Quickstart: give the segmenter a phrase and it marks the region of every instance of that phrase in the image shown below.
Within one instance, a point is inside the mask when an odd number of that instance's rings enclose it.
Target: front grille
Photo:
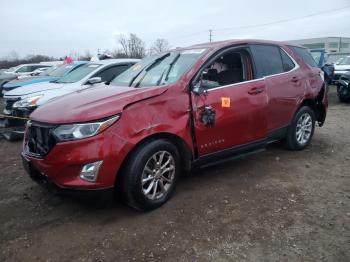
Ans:
[[[56,140],[52,133],[55,126],[53,125],[39,123],[35,122],[31,122],[28,126],[27,128],[26,139],[26,144],[28,152],[33,155],[39,157],[43,157],[48,154],[51,150],[56,144]]]
[[[8,110],[12,110],[13,108],[14,103],[20,100],[20,98],[5,98],[5,109]]]
[[[348,76],[344,75],[343,74],[340,78],[340,80],[349,81],[350,79]]]
[[[336,74],[333,76],[333,80],[339,80],[339,79],[341,75],[340,74]]]

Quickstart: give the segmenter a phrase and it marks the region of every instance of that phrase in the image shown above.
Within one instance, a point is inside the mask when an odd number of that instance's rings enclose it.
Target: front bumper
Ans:
[[[346,73],[350,71],[335,71],[334,74],[333,78],[333,82],[336,83],[340,80],[341,76]]]
[[[27,121],[26,119],[28,119],[30,114],[34,109],[32,110],[28,110],[10,109],[5,108],[3,112],[4,116],[8,116],[6,117],[5,118],[5,126],[8,127],[23,127],[23,130]]]
[[[22,155],[24,159],[24,167],[30,175],[33,169],[35,174],[40,174],[41,180],[47,181],[59,188],[80,190],[93,189],[106,189],[114,187],[118,171],[124,159],[125,153],[132,145],[107,130],[99,135],[89,138],[73,141],[57,143],[46,156],[41,158],[30,153],[26,144],[26,137],[24,141]],[[83,165],[94,162],[104,160],[99,170],[97,180],[93,182],[89,182],[81,179],[79,175]],[[26,164],[30,166],[29,170]]]
[[[56,194],[66,194],[68,195],[79,194],[79,196],[92,197],[95,199],[101,199],[102,196],[106,199],[111,199],[114,195],[114,188],[90,189],[63,188],[54,183],[49,177],[44,175],[32,165],[30,161],[22,154],[21,154],[24,167],[31,179],[47,190]]]

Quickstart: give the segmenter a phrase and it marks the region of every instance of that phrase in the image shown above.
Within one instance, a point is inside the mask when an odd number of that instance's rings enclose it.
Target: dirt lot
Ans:
[[[181,179],[174,197],[160,209],[147,213],[138,213],[119,203],[106,203],[73,197],[60,197],[47,192],[29,179],[22,169],[20,158],[21,142],[11,143],[0,139],[0,261],[198,261],[350,261],[350,105],[339,104],[333,91],[330,95],[330,106],[326,126],[317,129],[311,146],[301,152],[286,151],[281,145],[272,145],[265,152],[203,170],[197,173]]]

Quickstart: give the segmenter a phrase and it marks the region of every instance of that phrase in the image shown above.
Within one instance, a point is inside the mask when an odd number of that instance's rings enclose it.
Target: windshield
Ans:
[[[157,56],[149,57],[144,59],[127,70],[115,78],[111,83],[111,85],[128,86],[141,87],[162,85],[169,84],[176,82],[184,73],[188,71],[193,64],[197,61],[200,56],[204,53],[205,49],[190,49],[192,50],[174,51]]]
[[[20,67],[18,66],[14,67],[12,67],[6,70],[5,72],[13,72]]]
[[[102,65],[100,64],[86,64],[71,72],[65,76],[55,82],[60,83],[74,83],[81,80],[82,79],[92,72],[94,71]]]
[[[337,64],[340,65],[350,65],[350,56],[346,57],[345,57]]]
[[[50,72],[46,71],[45,73],[50,76],[55,77],[61,77],[63,76],[68,72],[75,66],[72,65],[62,65],[55,68],[55,69]]]
[[[343,57],[339,58],[338,60],[336,60],[335,64],[337,65],[345,58]]]

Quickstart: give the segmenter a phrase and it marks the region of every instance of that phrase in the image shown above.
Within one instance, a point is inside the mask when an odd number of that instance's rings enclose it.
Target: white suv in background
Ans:
[[[350,71],[350,56],[347,56],[342,59],[341,59],[339,63],[334,64],[335,71],[334,72],[334,82],[336,82],[340,79],[341,75],[345,74],[345,73]]]

